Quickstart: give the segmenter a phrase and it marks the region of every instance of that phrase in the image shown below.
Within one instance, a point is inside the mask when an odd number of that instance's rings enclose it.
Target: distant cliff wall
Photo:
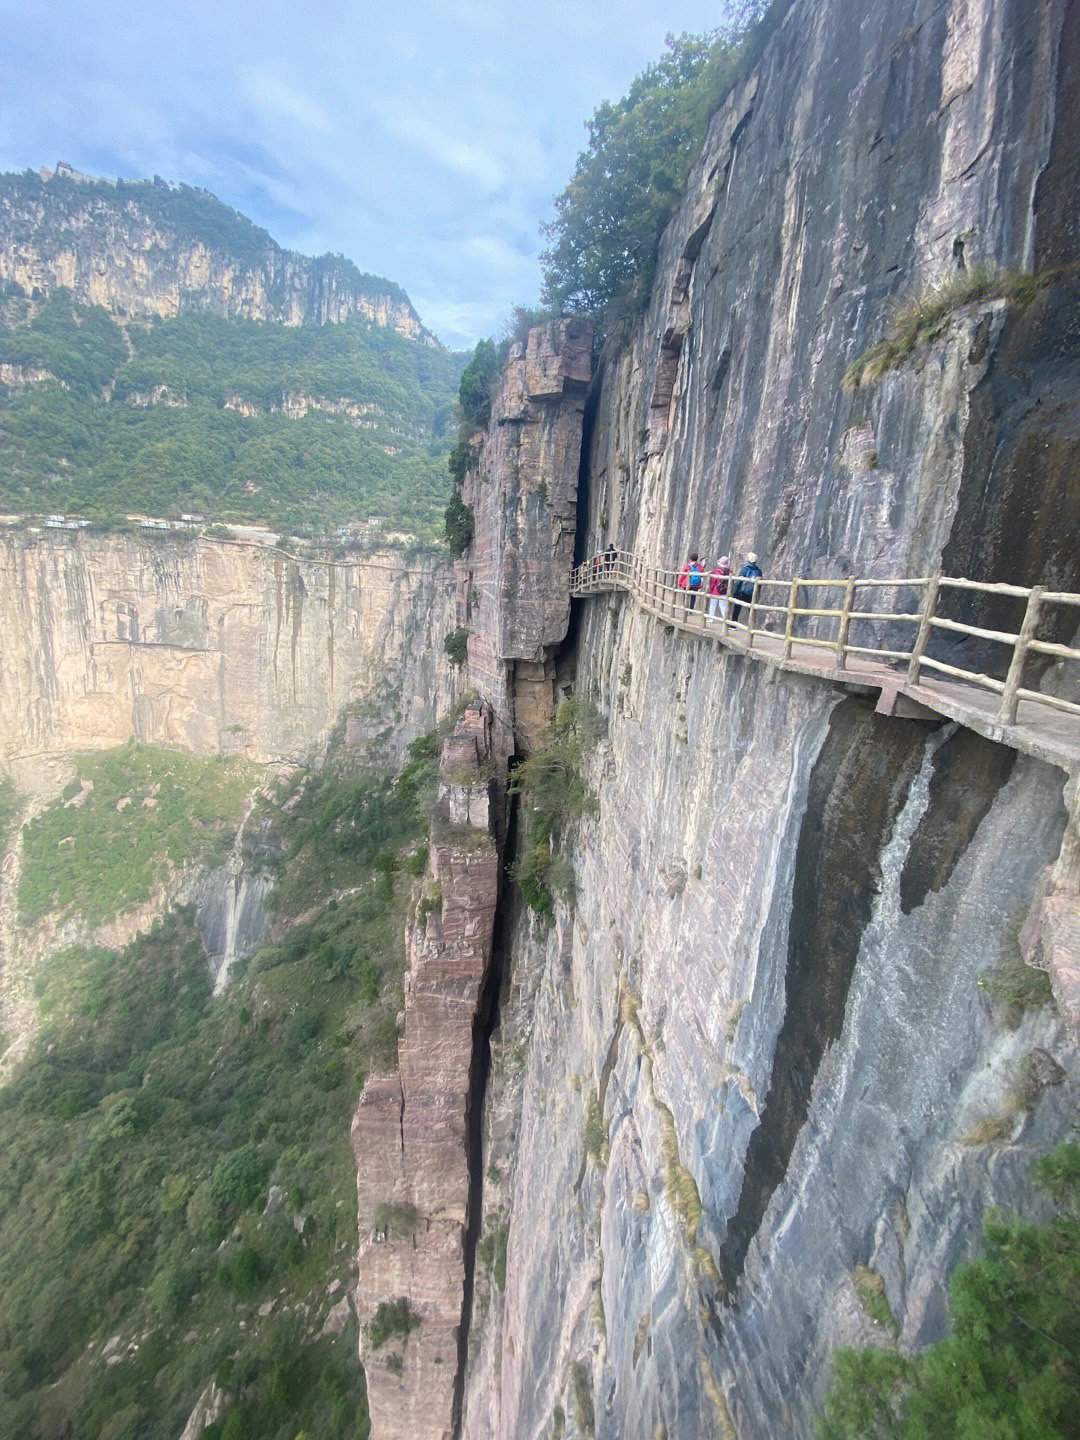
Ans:
[[[1054,1010],[1030,1010],[1014,1028],[979,983],[994,965],[1020,961],[1019,934],[1063,845],[1075,853],[1076,779],[952,728],[875,716],[865,700],[681,636],[616,597],[584,601],[574,643],[577,688],[600,704],[610,728],[589,769],[600,803],[574,850],[575,897],[547,931],[528,912],[508,913],[506,974],[485,1115],[484,1233],[509,1226],[505,1278],[479,1274],[462,1431],[471,1440],[641,1436],[810,1437],[836,1344],[892,1343],[857,1298],[856,1266],[875,1269],[908,1349],[944,1333],[949,1272],[975,1249],[988,1205],[1039,1211],[1028,1177],[1032,1159],[1072,1132],[1080,1096],[1077,1040]],[[1080,55],[1080,8],[1057,0],[1034,8],[1014,0],[796,0],[748,79],[716,115],[684,204],[663,240],[651,307],[627,347],[603,361],[586,464],[586,552],[614,543],[662,565],[757,550],[768,574],[889,575],[951,572],[1080,589],[1074,517],[1080,498],[1080,306],[1076,262],[1073,80]],[[1023,314],[1000,300],[957,306],[874,388],[844,390],[846,367],[883,334],[897,299],[937,296],[979,267],[1041,273],[1042,289]]]
[[[52,756],[139,740],[183,747],[199,754],[236,753],[256,761],[305,758],[317,749],[346,705],[356,738],[372,739],[396,716],[406,737],[430,728],[453,691],[453,677],[441,645],[454,607],[452,573],[436,556],[387,547],[344,558],[296,558],[270,543],[11,530],[0,533],[0,759],[17,777]]]
[[[0,284],[17,283],[28,295],[64,287],[81,303],[101,306],[114,314],[133,318],[172,317],[190,309],[236,318],[293,324],[336,323],[356,315],[425,343],[434,344],[406,296],[396,285],[362,274],[340,256],[307,257],[281,248],[266,234],[206,193],[160,183],[113,186],[108,182],[44,171],[41,176],[11,176],[0,188]],[[186,218],[177,198],[186,199],[192,217]]]

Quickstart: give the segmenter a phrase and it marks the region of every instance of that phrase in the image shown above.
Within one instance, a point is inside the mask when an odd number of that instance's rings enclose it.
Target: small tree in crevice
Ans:
[[[461,497],[455,492],[451,497],[445,512],[445,534],[447,543],[453,557],[460,558],[468,548],[472,541],[474,530],[474,517],[472,509],[462,501]]]
[[[567,858],[559,852],[559,843],[569,825],[596,811],[596,798],[581,773],[582,760],[604,734],[604,720],[592,706],[576,697],[561,703],[541,745],[515,770],[510,782],[510,792],[520,795],[527,815],[525,839],[521,855],[511,871],[525,902],[538,914],[549,922],[554,916],[555,897],[569,898],[572,893],[572,875]]]
[[[368,1326],[368,1340],[372,1350],[378,1349],[390,1339],[396,1335],[406,1340],[410,1332],[421,1325],[421,1317],[411,1310],[406,1297],[400,1297],[395,1300],[379,1304]]]
[[[444,636],[443,647],[451,665],[458,669],[464,664],[467,658],[468,630],[461,626]]]

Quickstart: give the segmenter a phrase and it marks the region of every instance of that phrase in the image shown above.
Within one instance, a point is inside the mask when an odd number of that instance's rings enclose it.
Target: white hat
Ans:
[[[723,555],[717,563],[719,566],[730,565],[730,557],[727,555]]]
[[[754,552],[748,552],[747,559],[748,563],[754,564],[757,563],[758,557]]]

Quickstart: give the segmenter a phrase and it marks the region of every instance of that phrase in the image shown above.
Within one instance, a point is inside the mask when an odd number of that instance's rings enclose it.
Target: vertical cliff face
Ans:
[[[876,1270],[907,1348],[943,1334],[949,1271],[975,1248],[987,1205],[1037,1206],[1027,1179],[1032,1158],[1069,1133],[1080,1092],[1076,1037],[1052,1010],[1030,1011],[1011,1029],[979,985],[988,968],[1017,961],[1026,917],[1076,849],[1074,789],[1063,772],[947,726],[873,716],[866,701],[683,637],[614,597],[585,601],[576,643],[577,682],[608,715],[609,731],[590,768],[600,807],[575,846],[576,898],[545,931],[525,914],[507,917],[509,959],[485,1118],[485,1232],[509,1226],[505,1279],[479,1275],[462,1432],[470,1437],[810,1435],[835,1345],[887,1341],[857,1299],[855,1267]],[[793,6],[751,76],[716,116],[684,205],[664,238],[651,308],[633,340],[601,373],[587,462],[587,548],[614,543],[671,567],[691,551],[762,555],[767,574],[930,574],[934,569],[1077,588],[1075,543],[1055,522],[1075,507],[1080,360],[1074,280],[1052,275],[1023,315],[996,300],[956,308],[912,357],[870,390],[844,391],[846,367],[881,334],[896,297],[932,290],[980,265],[1026,271],[1075,261],[1068,85],[1079,55],[1075,6],[864,1]],[[502,683],[477,643],[474,681]]]
[[[408,965],[397,1071],[368,1078],[351,1128],[358,1173],[359,1234],[357,1310],[366,1327],[362,1348],[373,1433],[382,1440],[449,1440],[454,1432],[459,1395],[471,1197],[470,1119],[474,1080],[474,1032],[480,1024],[481,997],[491,962],[499,867],[493,813],[491,716],[487,708],[467,711],[443,749],[440,764],[440,796],[432,822],[427,873],[417,887],[416,908],[406,934]]]
[[[554,652],[564,638],[569,616],[568,573],[573,562],[585,392],[590,377],[592,331],[583,320],[563,320],[531,330],[526,343],[514,345],[493,403],[490,428],[474,449],[474,462],[464,480],[463,499],[473,510],[475,529],[472,547],[458,567],[460,612],[470,632],[468,651],[469,674],[493,705],[497,718],[527,740],[546,725],[553,707]]]
[[[20,776],[54,755],[121,744],[127,739],[181,746],[198,754],[235,753],[257,761],[305,756],[320,744],[344,707],[351,706],[355,739],[374,739],[373,726],[384,726],[383,701],[394,699],[408,735],[432,728],[439,695],[451,687],[442,645],[452,607],[451,576],[437,558],[389,547],[340,559],[294,557],[264,535],[262,543],[9,530],[0,534],[0,624],[7,639],[0,655],[0,752],[7,767]]]
[[[582,322],[566,321],[535,329],[511,352],[486,435],[476,437],[462,496],[474,511],[474,543],[457,568],[458,620],[469,627],[468,673],[485,697],[483,708],[467,710],[441,754],[439,801],[432,821],[428,870],[417,888],[416,914],[407,934],[409,966],[397,1073],[369,1077],[352,1126],[358,1173],[360,1237],[357,1291],[373,1433],[380,1440],[447,1440],[459,1430],[478,1251],[502,1268],[506,1234],[478,1236],[483,1179],[479,1149],[479,1112],[488,1065],[487,1021],[491,998],[496,909],[505,832],[508,759],[543,730],[554,711],[554,652],[565,633],[569,614],[568,576],[573,557],[584,400],[591,359],[591,332]],[[401,1321],[390,1340],[383,1338],[388,1316]]]

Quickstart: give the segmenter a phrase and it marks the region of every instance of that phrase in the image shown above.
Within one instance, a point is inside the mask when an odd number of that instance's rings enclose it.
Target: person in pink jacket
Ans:
[[[709,602],[708,614],[710,619],[715,619],[718,615],[726,619],[728,603],[728,581],[733,572],[729,557],[725,555],[717,560],[709,576],[708,590]]]

